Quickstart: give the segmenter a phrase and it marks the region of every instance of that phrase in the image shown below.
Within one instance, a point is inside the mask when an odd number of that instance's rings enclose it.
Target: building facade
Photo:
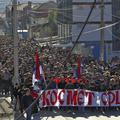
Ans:
[[[97,59],[101,58],[100,57],[101,41],[101,31],[96,29],[99,29],[101,26],[101,0],[97,0],[97,2],[93,11],[90,17],[89,21],[84,30],[84,32],[79,40],[79,43],[84,43],[84,45],[92,49],[93,56]],[[77,39],[78,35],[82,28],[86,19],[93,4],[94,0],[74,0],[72,1],[73,13],[73,17],[72,34],[72,40],[73,42]],[[106,60],[110,60],[112,56],[112,27],[107,27],[109,28],[104,29],[104,34],[103,36],[104,40],[104,59]],[[112,24],[112,0],[104,0],[104,12],[103,16],[104,20],[104,26],[108,26],[108,25]],[[91,31],[93,30],[94,32]],[[94,31],[95,30],[97,31]]]
[[[27,24],[30,24],[29,19],[30,21],[30,13],[29,16],[27,11],[31,9],[31,2],[27,2],[29,3],[24,3],[26,4],[22,3],[23,4],[19,3],[17,5],[17,13],[16,11],[17,15],[17,29],[19,30],[23,30],[27,29]],[[11,35],[13,34],[13,9],[12,5],[8,5],[7,7],[6,5],[6,34]]]
[[[5,29],[4,28],[5,26],[4,19],[0,17],[0,35],[4,35],[5,33]]]
[[[54,10],[57,8],[57,4],[53,1],[49,1],[43,4],[41,3],[42,4],[35,6],[37,7],[32,8],[31,15],[31,28],[32,36],[39,38],[48,37],[49,37],[54,35],[54,31],[56,31],[56,28],[54,30],[53,27],[58,27],[57,26],[56,24],[53,24],[54,19],[55,21],[55,17]],[[52,20],[52,21],[49,20],[53,19]]]
[[[70,42],[72,38],[73,37],[70,37],[72,29],[72,24],[71,26],[72,20],[72,0],[57,0],[57,9],[58,7],[57,11],[58,17],[57,16],[58,30],[58,36],[63,39],[66,41],[64,42]]]
[[[113,27],[113,51],[116,52],[120,51],[120,23],[116,25]],[[118,22],[120,18],[120,0],[112,0],[112,11],[113,17],[112,15],[113,21],[114,22]]]
[[[22,3],[18,2],[17,9],[17,28],[21,37],[22,35],[24,39],[24,36],[27,36],[28,39],[36,36],[38,37],[42,37],[41,36],[40,32],[45,30],[40,26],[43,26],[43,28],[45,24],[48,24],[49,20],[49,14],[51,9],[56,9],[57,6],[55,2],[51,1],[50,1],[43,3],[33,3],[29,1],[28,3]],[[12,35],[12,27],[13,25],[12,20],[13,22],[12,17],[13,19],[12,14],[12,6],[7,6],[6,9],[6,18],[7,22],[6,27],[6,33]],[[47,37],[47,34],[46,35]],[[25,38],[26,40],[26,37]]]

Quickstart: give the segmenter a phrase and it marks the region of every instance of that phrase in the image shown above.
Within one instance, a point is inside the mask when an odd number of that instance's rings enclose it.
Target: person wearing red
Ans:
[[[38,113],[39,100],[35,103],[37,104],[34,104],[32,112],[32,114]],[[31,93],[32,98],[33,96],[34,101],[38,99],[38,93],[34,90],[32,88]]]
[[[31,93],[32,96],[35,101],[38,97],[38,93],[36,91],[32,90]]]

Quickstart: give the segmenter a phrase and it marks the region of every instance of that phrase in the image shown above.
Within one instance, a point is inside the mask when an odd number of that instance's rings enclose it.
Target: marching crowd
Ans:
[[[66,57],[70,51],[72,47],[63,48],[65,47],[58,47],[46,45],[41,47],[38,42],[37,43],[34,39],[32,40],[20,40],[19,45],[19,74],[20,82],[24,84],[24,85],[32,83],[32,79],[35,57],[36,48],[38,48],[39,54],[40,63],[43,69],[44,73],[45,80],[41,79],[44,77],[41,76],[41,78],[40,82],[38,83],[40,88],[44,89],[47,84],[51,83],[48,88],[48,89],[59,88],[82,88],[99,91],[103,91],[109,89],[119,89],[120,85],[120,59],[119,57],[115,57],[108,63],[103,62],[96,60],[89,56],[88,57],[80,56],[80,70],[81,74],[79,79],[77,71],[78,67],[78,55],[72,53],[70,57],[65,61]],[[1,38],[0,57],[0,80],[3,81],[7,81],[14,82],[13,75],[14,66],[13,65],[13,46],[12,41],[9,37],[7,40]],[[3,53],[4,50],[4,55]]]
[[[63,89],[64,88],[71,89],[80,88],[98,91],[104,91],[108,89],[112,90],[120,88],[120,59],[117,57],[113,58],[109,63],[105,63],[100,61],[95,60],[91,57],[87,57],[81,56],[80,59],[80,61],[78,55],[74,54],[72,54],[63,64],[63,62],[70,51],[71,48],[65,48],[67,49],[61,48],[46,46],[47,47],[42,47],[41,51],[42,53],[40,56],[42,65],[44,68],[45,76],[46,78],[45,79],[47,82],[47,84],[52,81],[48,89],[52,89],[59,88]],[[80,62],[80,70],[81,74],[79,79],[78,72],[78,62]]]
[[[89,56],[87,57],[79,55],[72,53],[68,59],[66,61],[66,58],[70,52],[71,48],[72,47],[59,47],[48,45],[44,46],[40,46],[40,44],[36,41],[34,39],[30,40],[20,40],[19,45],[19,80],[21,84],[20,85],[19,87],[17,83],[14,88],[13,84],[14,80],[13,75],[14,71],[13,60],[13,43],[12,39],[8,37],[7,39],[3,38],[0,38],[1,43],[0,44],[0,84],[1,82],[0,92],[7,94],[9,94],[9,90],[11,91],[11,95],[12,101],[14,97],[18,102],[19,99],[19,106],[23,106],[19,108],[22,113],[24,108],[25,110],[36,98],[37,100],[38,94],[35,93],[43,90],[47,87],[47,89],[77,89],[77,88],[90,90],[95,91],[102,91],[120,89],[120,59],[119,57],[115,57],[110,61],[106,63],[106,62],[96,60]],[[39,58],[41,67],[42,66],[44,74],[42,74],[39,81],[34,83],[34,86],[32,86],[32,79],[35,57],[36,48],[37,48],[39,52]],[[80,64],[79,68],[80,70],[80,76],[78,73],[78,64]],[[33,98],[29,97],[27,98],[31,93],[32,97]],[[16,108],[17,102],[14,102]],[[30,102],[26,102],[26,98],[28,101]],[[26,113],[29,115],[32,113]],[[37,112],[37,109],[33,109],[36,110]],[[36,105],[35,108],[37,108]]]

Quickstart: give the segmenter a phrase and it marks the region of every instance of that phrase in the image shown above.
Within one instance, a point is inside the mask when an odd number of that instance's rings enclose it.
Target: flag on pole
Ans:
[[[39,64],[39,59],[38,50],[36,50],[35,60],[35,64],[33,72],[32,82],[33,86],[35,82],[37,82],[43,78],[45,84],[46,86],[46,82],[44,73],[42,67],[43,66]]]
[[[36,66],[35,64],[33,71],[32,82],[34,86],[34,83],[39,81],[41,78],[40,76],[40,79],[35,79],[37,78],[36,75]],[[44,74],[43,73],[42,66],[40,64],[39,69],[40,75]]]
[[[81,77],[81,66],[80,57],[78,57],[78,60],[77,67],[78,65],[77,69],[78,75],[78,79],[82,78]]]
[[[39,63],[39,59],[38,50],[36,50],[35,60],[35,64],[33,72],[33,76],[32,81],[33,85],[36,81],[40,80],[40,76],[42,73],[42,68],[40,64]]]
[[[36,65],[36,69],[35,78],[38,80],[40,80],[40,70],[39,59],[38,50],[36,50],[36,55],[35,59]]]

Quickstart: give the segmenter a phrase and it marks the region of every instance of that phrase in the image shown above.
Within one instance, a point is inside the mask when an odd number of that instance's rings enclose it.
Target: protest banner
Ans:
[[[80,89],[54,89],[52,90],[46,90],[44,94],[42,96],[40,100],[40,105],[41,107],[56,106],[77,106],[94,107],[103,107],[116,106],[120,106],[120,90],[116,90],[104,92],[98,92],[86,90]]]

